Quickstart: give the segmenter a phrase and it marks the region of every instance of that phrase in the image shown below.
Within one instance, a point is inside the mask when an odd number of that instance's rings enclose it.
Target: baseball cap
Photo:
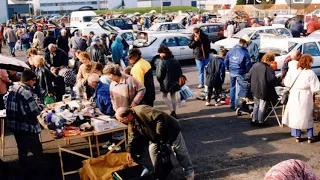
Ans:
[[[247,42],[251,41],[250,40],[250,37],[246,34],[244,35],[243,35],[242,39],[243,39]]]

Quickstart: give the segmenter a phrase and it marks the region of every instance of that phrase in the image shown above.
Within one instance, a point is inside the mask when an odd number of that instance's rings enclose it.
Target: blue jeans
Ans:
[[[295,137],[301,137],[301,130],[299,129],[291,129],[291,135]],[[313,136],[313,128],[309,128],[311,129],[307,129],[307,134],[308,138],[312,138]]]
[[[245,75],[239,75],[231,74],[230,72],[230,104],[232,108],[236,108],[237,107],[237,103],[238,95],[240,90],[240,86],[238,82],[236,81],[238,81],[238,77],[246,78],[245,77]]]
[[[9,52],[11,56],[12,55],[15,53],[15,46],[16,42],[9,42],[8,44],[9,48]]]
[[[196,61],[196,65],[198,73],[199,80],[201,85],[204,85],[204,71],[205,67],[208,63],[210,59],[210,56],[208,56],[208,58],[203,60],[195,59]]]
[[[27,52],[30,47],[30,44],[22,44],[23,49],[26,57],[27,57],[28,53]]]

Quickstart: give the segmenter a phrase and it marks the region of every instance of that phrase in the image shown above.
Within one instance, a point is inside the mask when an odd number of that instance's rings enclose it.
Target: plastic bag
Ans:
[[[54,96],[48,97],[50,96],[46,96],[44,101],[45,103],[45,105],[51,104],[56,102],[56,100]]]
[[[189,98],[194,96],[194,95],[193,91],[187,86],[185,85],[181,87],[180,91],[180,95],[182,100],[187,100]]]

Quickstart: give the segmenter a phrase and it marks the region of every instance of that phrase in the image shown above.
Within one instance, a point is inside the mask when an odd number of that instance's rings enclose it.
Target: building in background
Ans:
[[[197,5],[197,0],[161,0],[138,0],[138,7],[150,7],[161,6],[161,1],[163,4],[163,6],[191,6],[196,7]]]
[[[0,23],[5,23],[8,19],[8,11],[7,4],[7,0],[1,0],[0,3],[0,12],[3,12],[1,13],[0,14]]]
[[[137,1],[139,0],[106,0],[107,4],[106,5],[108,6],[104,6],[102,3],[101,8],[104,9],[113,9],[130,8],[136,8],[137,6]]]
[[[8,16],[10,18],[12,18],[14,13],[16,13],[22,15],[27,15],[31,13],[32,14],[33,9],[32,0],[7,0],[8,2],[8,8],[7,6]]]

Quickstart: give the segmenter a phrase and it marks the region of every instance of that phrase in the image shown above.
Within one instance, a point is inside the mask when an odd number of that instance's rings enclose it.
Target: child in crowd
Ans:
[[[213,58],[211,59],[206,67],[206,83],[207,89],[206,106],[210,106],[211,97],[214,89],[215,95],[214,100],[215,98],[215,106],[219,106],[221,105],[220,100],[220,95],[222,90],[222,86],[224,82],[225,76],[225,68],[224,59],[227,53],[227,50],[222,48],[220,51],[218,56],[213,56]]]

